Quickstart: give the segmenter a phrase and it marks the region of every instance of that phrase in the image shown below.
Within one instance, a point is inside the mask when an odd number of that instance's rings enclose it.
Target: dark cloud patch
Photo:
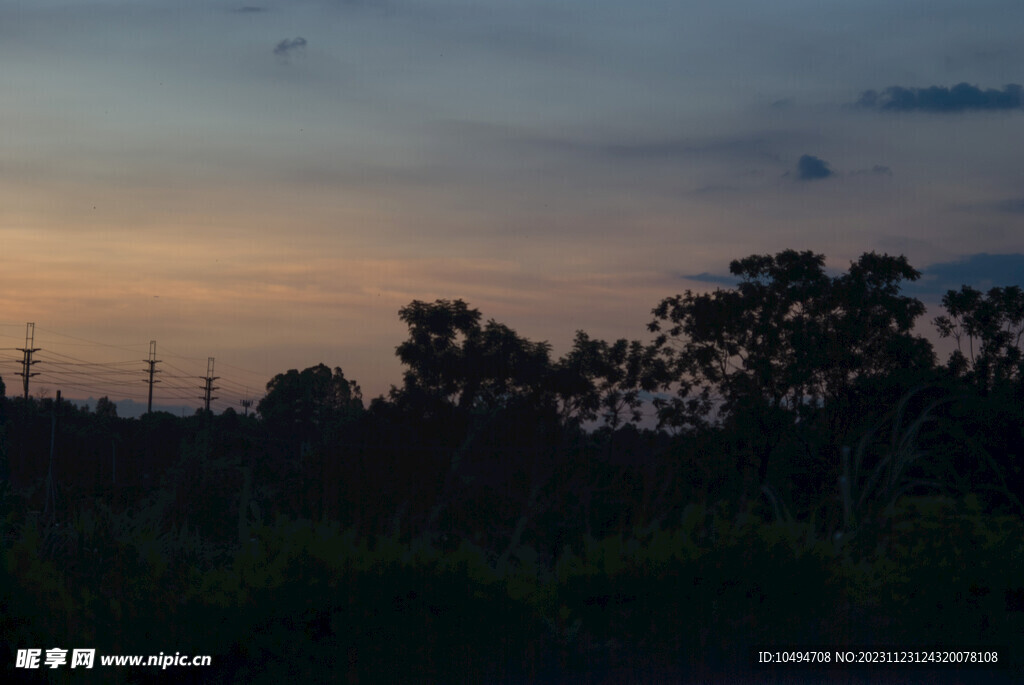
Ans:
[[[815,156],[805,154],[800,157],[797,164],[797,178],[804,181],[824,179],[834,175],[827,162]]]
[[[956,261],[932,264],[922,270],[922,278],[916,282],[906,284],[903,289],[909,294],[917,296],[933,296],[940,297],[950,290],[959,290],[962,285],[968,285],[981,290],[997,287],[1016,285],[1024,287],[1024,254],[997,254],[980,253],[966,256]]]
[[[705,283],[709,283],[729,287],[734,287],[740,283],[740,279],[731,275],[725,275],[713,274],[706,272],[690,275],[681,273],[678,277],[683,279]]]
[[[292,39],[283,39],[274,47],[273,54],[283,60],[287,60],[293,56],[300,56],[304,54],[307,44],[306,38],[301,37],[297,37]]]
[[[880,92],[870,90],[863,92],[856,104],[862,107],[886,111],[898,111],[959,112],[971,110],[1016,110],[1024,106],[1024,88],[1017,84],[1006,85],[1002,90],[984,89],[965,83],[961,83],[952,87],[934,86],[923,88],[907,88],[899,86],[891,86]]]
[[[244,6],[231,10],[235,13],[246,14],[250,14],[266,12],[268,10],[264,7],[256,6]]]

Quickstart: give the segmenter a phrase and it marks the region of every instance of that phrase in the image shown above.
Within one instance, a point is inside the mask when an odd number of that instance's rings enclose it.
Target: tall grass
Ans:
[[[873,522],[879,523],[892,514],[894,505],[901,495],[914,490],[929,490],[941,492],[949,487],[948,483],[932,478],[921,477],[919,467],[930,458],[934,461],[936,456],[920,446],[922,431],[935,423],[934,411],[939,407],[952,401],[955,397],[943,397],[929,401],[913,416],[910,411],[914,400],[928,390],[927,386],[918,386],[903,395],[894,407],[863,433],[854,450],[847,446],[842,447],[842,461],[839,481],[843,527],[834,537],[840,545],[851,542]]]

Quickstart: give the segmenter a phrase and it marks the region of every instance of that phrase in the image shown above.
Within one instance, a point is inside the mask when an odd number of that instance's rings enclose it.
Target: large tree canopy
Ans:
[[[331,369],[322,363],[299,372],[295,369],[276,375],[267,385],[267,393],[258,405],[257,410],[265,422],[283,434],[298,435],[302,441],[312,441],[330,432],[332,428],[357,416],[363,409],[361,391],[357,383],[346,378],[341,368]]]
[[[731,262],[730,272],[741,279],[736,288],[700,294],[691,292],[664,299],[654,310],[650,330],[658,334],[653,344],[667,366],[675,397],[657,401],[662,425],[684,426],[716,421],[745,421],[739,428],[750,436],[762,480],[766,473],[769,455],[780,432],[780,422],[793,423],[803,415],[825,411],[832,429],[842,431],[843,408],[857,383],[911,368],[932,368],[933,354],[929,342],[911,332],[915,321],[925,310],[921,301],[900,294],[901,282],[917,280],[921,274],[909,266],[905,258],[867,253],[851,264],[849,272],[833,277],[825,272],[823,255],[787,250],[774,255],[754,256]]]
[[[396,348],[396,354],[407,367],[404,376],[404,388],[397,393],[406,397],[428,397],[435,401],[451,403],[463,409],[479,406],[499,407],[514,399],[527,396],[540,399],[550,367],[550,347],[547,342],[534,342],[522,337],[505,325],[492,320],[481,326],[481,314],[461,300],[438,300],[433,303],[414,301],[399,311],[399,316],[409,327],[409,338]]]
[[[555,363],[550,358],[550,344],[530,341],[505,325],[490,319],[482,325],[480,312],[460,300],[438,300],[432,303],[414,301],[399,311],[400,318],[409,326],[409,338],[395,349],[406,368],[402,390],[395,389],[395,397],[420,404],[421,408],[440,403],[461,409],[506,407],[515,402],[525,402],[537,409],[557,409],[562,422],[587,422],[599,419],[614,427],[624,419],[640,420],[641,391],[655,389],[650,372],[660,360],[640,342],[621,339],[611,344],[578,331],[571,350]]]
[[[657,370],[662,367],[654,349],[635,340],[620,339],[612,343],[592,338],[583,331],[577,331],[571,350],[557,362],[553,370],[552,388],[558,397],[563,420],[586,422],[600,419],[607,426],[615,428],[624,420],[640,422],[644,403],[643,392],[657,389]]]

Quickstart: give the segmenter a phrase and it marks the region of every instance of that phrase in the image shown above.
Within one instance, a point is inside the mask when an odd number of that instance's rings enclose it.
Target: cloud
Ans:
[[[907,284],[904,289],[908,294],[918,296],[942,296],[949,290],[959,290],[962,285],[968,285],[982,290],[1013,285],[1024,286],[1024,254],[998,254],[979,253],[965,256],[956,261],[937,263],[922,269],[922,278],[916,282]]]
[[[875,164],[869,169],[854,170],[850,175],[863,175],[886,176],[893,176],[890,167],[883,165],[879,165]]]
[[[1000,201],[994,204],[994,208],[998,211],[1005,213],[1024,214],[1024,197],[1019,198],[1013,198]]]
[[[688,280],[730,287],[734,287],[740,283],[740,279],[732,275],[724,275],[712,274],[707,272],[703,272],[698,274],[682,274],[678,277]]]
[[[718,195],[737,192],[742,190],[741,186],[725,184],[710,184],[695,188],[692,193],[695,195]]]
[[[705,141],[696,141],[684,139],[669,139],[645,142],[619,142],[605,144],[599,148],[600,153],[610,158],[655,160],[713,155],[750,157],[763,155],[768,143],[764,137],[753,136]]]
[[[797,166],[797,176],[799,180],[814,180],[827,178],[834,175],[827,162],[817,157],[805,154],[799,158]]]
[[[782,159],[776,150],[818,143],[817,137],[802,130],[765,130],[731,136],[707,137],[652,137],[644,139],[596,138],[538,135],[530,131],[514,131],[506,127],[486,127],[475,125],[477,134],[558,154],[571,155],[592,160],[614,163],[627,162],[668,162],[688,160],[705,161],[711,159],[740,160],[765,160],[777,163]],[[457,122],[460,128],[470,126],[470,122]]]
[[[904,293],[911,296],[938,299],[950,290],[959,290],[963,284],[982,290],[1013,285],[1024,287],[1024,254],[1000,254],[978,253],[965,256],[955,261],[936,263],[922,269],[922,278],[915,282],[905,282],[902,287]],[[703,272],[698,274],[677,274],[678,278],[732,288],[740,283],[740,279],[732,275]]]
[[[1006,198],[1006,199],[965,204],[956,206],[953,208],[960,211],[973,212],[995,212],[1007,214],[1024,214],[1024,197]]]
[[[265,12],[268,10],[264,7],[258,6],[241,6],[231,11],[238,13],[258,13]]]
[[[283,39],[274,48],[273,53],[280,58],[287,61],[292,55],[304,55],[307,44],[306,38],[301,37],[297,37],[292,39]]]
[[[862,107],[888,111],[909,111],[960,112],[970,110],[1015,110],[1024,106],[1024,88],[1017,84],[1008,84],[1001,90],[980,88],[966,83],[961,83],[950,88],[939,86],[933,86],[925,88],[907,88],[899,86],[891,86],[879,93],[873,90],[864,91],[856,104]]]

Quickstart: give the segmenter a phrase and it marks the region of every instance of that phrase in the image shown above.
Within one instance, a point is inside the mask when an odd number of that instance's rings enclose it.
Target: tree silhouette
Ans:
[[[635,340],[620,339],[610,344],[604,340],[594,339],[583,331],[577,331],[572,348],[555,366],[551,387],[558,396],[563,421],[589,422],[600,418],[607,427],[615,428],[625,421],[640,422],[644,403],[641,392],[654,390],[657,386],[658,371],[663,369],[655,349]]]
[[[117,405],[106,396],[102,396],[97,402],[94,414],[99,417],[113,418],[117,418]]]
[[[481,327],[479,310],[471,309],[463,300],[438,300],[433,303],[414,301],[400,310],[399,315],[409,328],[409,338],[396,348],[396,354],[406,366],[403,389],[395,394],[403,399],[447,404],[466,410],[475,407],[495,409],[524,397],[540,398],[550,371],[550,346],[545,342],[533,342],[520,336],[507,326],[491,320]]]
[[[655,400],[662,425],[690,426],[717,422],[729,428],[752,460],[760,483],[766,480],[771,454],[784,435],[798,421],[817,416],[839,440],[848,427],[850,398],[859,383],[904,369],[930,368],[934,359],[929,342],[911,333],[915,319],[925,310],[921,301],[898,294],[901,282],[920,277],[904,258],[866,253],[844,274],[832,278],[824,272],[824,255],[786,250],[775,255],[753,256],[730,263],[730,272],[742,279],[736,288],[699,295],[691,291],[665,299],[654,310],[649,329],[658,334],[653,344],[667,367],[675,397]]]
[[[268,429],[279,435],[292,436],[303,444],[310,445],[328,440],[341,425],[356,418],[363,410],[362,395],[358,384],[346,378],[340,366],[332,369],[322,363],[299,372],[294,368],[283,374],[277,374],[267,385],[267,395],[259,402],[257,410]]]
[[[1000,385],[1012,380],[1021,378],[1024,362],[1022,358],[1021,341],[1024,334],[1024,292],[1019,286],[994,287],[985,294],[965,284],[959,291],[949,290],[941,302],[947,314],[935,317],[934,323],[941,338],[953,337],[958,347],[950,356],[947,366],[956,376],[965,378],[984,395]]]

